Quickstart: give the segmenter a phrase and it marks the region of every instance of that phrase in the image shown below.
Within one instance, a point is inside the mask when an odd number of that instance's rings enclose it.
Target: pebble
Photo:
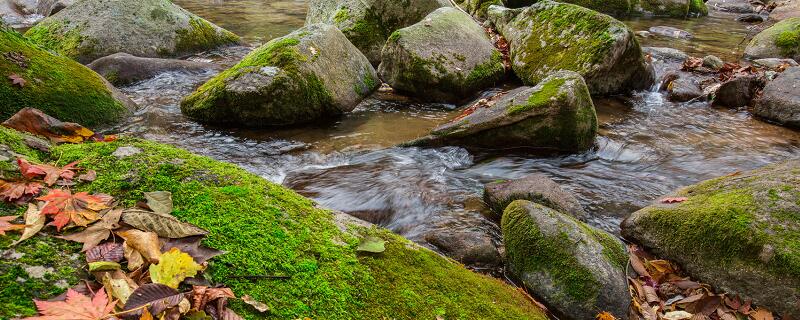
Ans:
[[[120,159],[132,156],[138,154],[142,152],[142,150],[138,148],[130,146],[122,146],[124,147],[119,147],[112,155]]]

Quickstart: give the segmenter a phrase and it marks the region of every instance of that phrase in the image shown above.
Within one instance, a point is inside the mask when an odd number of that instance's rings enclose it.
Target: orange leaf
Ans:
[[[750,313],[750,317],[754,320],[774,320],[772,313],[768,310],[761,308],[759,308],[754,311]]]
[[[18,163],[21,173],[25,178],[32,179],[42,176],[44,176],[44,180],[47,185],[50,186],[54,185],[59,179],[63,179],[69,183],[74,178],[77,162],[73,162],[61,168],[46,164],[39,164],[35,165],[30,163],[26,160],[18,157]]]
[[[17,216],[3,216],[1,217],[0,218],[0,235],[5,235],[5,231],[16,230],[20,230],[25,228],[25,225],[20,225],[12,224],[9,222],[17,218]]]
[[[71,221],[79,226],[86,226],[90,223],[98,219],[97,215],[100,210],[106,209],[113,198],[105,194],[91,195],[85,192],[81,192],[73,195],[69,190],[59,189],[53,189],[48,194],[37,199],[47,202],[42,210],[42,214],[49,215],[55,215],[54,220],[49,224],[56,227],[58,232]]]
[[[42,186],[39,182],[9,182],[0,180],[0,196],[5,202],[14,203],[26,202],[40,193]]]
[[[61,320],[65,319],[76,320],[98,320],[107,318],[113,312],[116,301],[110,302],[104,290],[98,290],[94,297],[90,299],[89,297],[81,294],[76,291],[69,289],[66,296],[66,300],[54,302],[34,300],[40,316],[26,318],[23,320]]]
[[[3,123],[4,126],[17,130],[43,136],[57,143],[63,142],[76,143],[81,143],[94,136],[94,132],[78,124],[69,122],[63,122],[48,115],[37,109],[31,108],[24,108]]]
[[[609,313],[604,311],[597,315],[595,319],[598,320],[617,320],[617,318],[613,316],[613,315]]]
[[[666,198],[662,198],[660,202],[662,203],[669,204],[676,203],[680,203],[688,200],[688,198],[684,197],[670,197]]]

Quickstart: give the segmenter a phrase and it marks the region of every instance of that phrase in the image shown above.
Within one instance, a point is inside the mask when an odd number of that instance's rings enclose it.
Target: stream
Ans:
[[[456,147],[432,149],[396,148],[397,144],[418,137],[459,114],[458,106],[415,103],[407,98],[380,92],[361,103],[355,111],[329,122],[284,129],[231,129],[201,125],[182,116],[179,106],[180,99],[213,75],[209,72],[202,74],[165,73],[153,79],[120,88],[142,107],[136,115],[112,131],[172,144],[216,159],[233,163],[274,182],[287,186],[327,207],[343,211],[388,228],[426,246],[426,235],[463,228],[480,230],[498,239],[497,226],[482,217],[481,196],[484,184],[499,179],[514,179],[534,173],[545,174],[573,193],[592,216],[591,224],[618,234],[620,221],[627,215],[674,189],[703,180],[800,156],[800,133],[755,119],[746,111],[711,108],[707,102],[674,103],[667,101],[664,94],[648,91],[635,93],[630,96],[594,99],[602,128],[593,149],[579,154],[545,157],[526,154],[478,154]],[[178,5],[240,35],[252,46],[286,34],[304,24],[306,5],[305,0],[173,0]],[[636,31],[660,24],[689,30],[695,37],[690,40],[651,38],[639,39],[644,46],[669,46],[697,56],[715,54],[727,61],[737,60],[744,45],[741,41],[749,29],[730,16],[713,13],[711,17],[695,19],[633,19],[625,21]],[[235,47],[189,57],[230,67],[253,47]],[[677,66],[655,61],[657,73]],[[478,99],[500,91],[503,87],[486,91]]]

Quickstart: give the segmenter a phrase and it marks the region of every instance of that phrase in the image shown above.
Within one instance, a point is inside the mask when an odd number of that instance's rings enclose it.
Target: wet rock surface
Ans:
[[[791,67],[782,73],[775,79],[767,83],[760,98],[755,102],[755,106],[753,111],[755,115],[784,125],[795,127],[800,127],[800,67]]]

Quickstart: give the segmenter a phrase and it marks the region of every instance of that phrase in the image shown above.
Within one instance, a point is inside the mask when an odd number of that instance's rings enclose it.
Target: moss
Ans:
[[[357,21],[353,22],[351,26],[343,28],[341,30],[351,42],[355,46],[363,52],[367,52],[371,51],[373,46],[378,46],[382,45],[393,31],[394,30],[387,30],[381,18],[371,11],[368,11],[363,18]]]
[[[91,55],[91,46],[85,46],[83,37],[81,34],[83,27],[78,26],[74,27],[69,27],[63,24],[59,21],[45,21],[28,30],[25,34],[26,39],[35,44],[43,48],[73,59],[75,59],[83,55]]]
[[[116,122],[127,114],[127,110],[114,98],[101,77],[86,67],[65,57],[51,54],[32,44],[14,31],[0,30],[0,92],[0,118],[5,119],[11,116],[24,107],[35,107],[50,115],[65,121],[78,122],[88,126],[95,126]],[[13,86],[7,77],[15,73],[28,81],[24,87]],[[15,55],[23,57],[26,62],[19,64],[12,61],[3,55]]]
[[[466,87],[472,88],[488,86],[500,80],[506,71],[503,62],[503,58],[500,52],[495,50],[492,55],[489,61],[475,67],[467,76],[465,82]],[[462,60],[466,58],[461,56]]]
[[[777,47],[781,49],[782,53],[787,56],[797,55],[800,54],[800,22],[793,27],[779,33],[775,39],[775,43]]]
[[[689,7],[689,13],[691,14],[695,14],[701,16],[707,16],[708,14],[708,9],[704,1],[702,0],[690,0]]]
[[[632,7],[628,0],[561,0],[558,2],[570,3],[601,12],[614,15],[618,15],[622,16],[631,13]]]
[[[293,192],[232,165],[197,156],[176,148],[136,139],[122,139],[112,143],[62,145],[53,150],[52,157],[59,165],[82,159],[81,165],[96,170],[99,176],[93,183],[76,186],[76,191],[112,193],[125,206],[133,206],[147,191],[162,190],[173,192],[176,217],[210,231],[204,244],[228,252],[211,260],[207,273],[212,281],[230,286],[238,296],[247,294],[270,305],[270,314],[260,314],[237,300],[232,307],[247,319],[291,319],[307,317],[318,319],[379,319],[389,317],[400,319],[432,318],[442,314],[448,319],[546,319],[542,312],[514,288],[498,280],[471,272],[429,250],[417,246],[385,230],[353,226],[354,233],[343,233],[334,222],[331,213]],[[376,255],[359,254],[356,250],[360,238],[367,235],[381,237],[388,242],[384,253]],[[40,297],[37,292],[12,293],[7,307],[31,311],[29,298]],[[144,152],[122,159],[111,155],[120,146],[135,146]],[[52,254],[51,248],[37,248],[33,251],[41,259],[59,259],[65,255]],[[59,252],[76,253],[80,246],[53,248]],[[284,275],[289,279],[261,279],[257,276]],[[0,279],[16,279],[14,272],[3,272]],[[238,276],[256,276],[250,280]]]
[[[600,289],[600,283],[593,275],[591,271],[577,260],[572,252],[575,245],[566,233],[557,231],[545,234],[531,217],[525,205],[530,204],[548,211],[542,214],[557,213],[551,209],[525,201],[516,201],[507,207],[502,217],[502,228],[508,255],[509,262],[518,274],[543,272],[551,278],[554,285],[567,295],[568,299],[588,305],[594,304]],[[576,219],[576,223],[581,224]]]
[[[401,36],[401,32],[398,30],[396,30],[389,36],[388,41],[394,42],[398,42],[399,41]]]
[[[562,86],[566,83],[566,79],[562,78],[553,78],[552,80],[541,83],[537,86],[539,89],[532,93],[527,100],[526,104],[510,106],[507,110],[508,115],[514,115],[526,112],[532,109],[549,105],[553,100],[562,98],[566,93],[561,91]]]
[[[175,53],[185,53],[214,48],[223,45],[233,44],[239,42],[240,38],[234,34],[226,30],[217,28],[207,21],[203,19],[194,17],[189,20],[189,29],[181,29],[177,31],[177,38],[175,48]]]
[[[339,8],[341,9],[337,10],[335,15],[333,19],[335,23],[340,24],[344,22],[349,19],[349,9],[347,8]]]

